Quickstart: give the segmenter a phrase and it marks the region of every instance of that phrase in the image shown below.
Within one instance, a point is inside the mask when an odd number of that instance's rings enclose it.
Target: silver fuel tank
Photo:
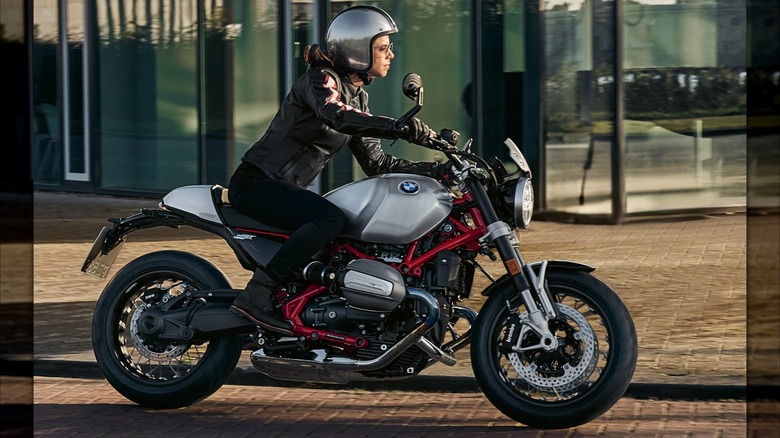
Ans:
[[[324,197],[338,206],[344,211],[348,219],[348,224],[341,236],[363,241],[387,244],[406,244],[420,238],[440,224],[450,213],[453,204],[451,192],[437,181],[429,177],[406,174],[384,174],[347,184],[328,193]]]

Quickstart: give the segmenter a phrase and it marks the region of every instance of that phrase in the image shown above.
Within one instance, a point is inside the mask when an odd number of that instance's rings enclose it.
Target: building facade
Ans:
[[[533,167],[538,212],[613,222],[635,215],[745,208],[749,190],[759,189],[748,184],[748,169],[761,176],[762,164],[777,159],[777,152],[761,145],[750,156],[747,138],[747,107],[748,62],[761,66],[766,85],[778,87],[778,63],[768,55],[747,51],[747,36],[767,39],[766,45],[777,45],[777,8],[768,0],[381,0],[373,1],[269,0],[35,0],[28,20],[32,69],[32,172],[35,188],[126,195],[160,195],[180,185],[226,183],[246,150],[263,134],[293,80],[306,69],[301,57],[305,45],[322,41],[330,18],[348,6],[371,3],[391,13],[401,31],[392,37],[395,55],[389,76],[369,86],[371,113],[392,116],[400,115],[411,105],[399,90],[403,76],[412,70],[424,79],[426,100],[419,117],[433,128],[451,128],[474,140],[475,152],[505,159],[503,141],[508,136],[520,145]],[[321,193],[364,176],[347,150],[337,155],[311,188]],[[400,142],[386,144],[386,152],[413,159],[438,159],[434,152]]]

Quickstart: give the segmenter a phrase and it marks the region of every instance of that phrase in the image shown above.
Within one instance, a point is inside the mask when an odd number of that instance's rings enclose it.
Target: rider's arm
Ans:
[[[313,109],[318,119],[331,128],[342,133],[355,136],[365,136],[387,138],[394,138],[398,136],[393,127],[395,120],[388,117],[372,115],[366,111],[361,111],[360,108],[345,104],[340,100],[340,93],[336,80],[329,74],[317,69],[308,72],[311,85],[303,90],[307,104]]]
[[[404,173],[410,173],[424,175],[430,175],[436,165],[434,162],[417,162],[395,157],[384,152],[379,139],[370,137],[354,137],[349,141],[349,146],[354,156],[364,172],[369,176],[385,173],[397,172]]]

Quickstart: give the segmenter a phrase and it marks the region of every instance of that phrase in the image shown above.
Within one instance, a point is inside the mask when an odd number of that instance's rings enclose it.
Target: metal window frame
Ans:
[[[63,177],[64,181],[87,182],[92,181],[91,168],[91,94],[91,76],[89,60],[92,52],[89,5],[89,1],[84,1],[82,11],[84,23],[84,34],[82,64],[83,112],[84,124],[84,138],[82,146],[84,150],[84,172],[73,172],[70,167],[71,141],[71,130],[70,126],[71,114],[70,104],[71,96],[69,88],[70,78],[70,61],[68,53],[68,27],[67,0],[60,0],[58,4],[59,12],[59,25],[61,60],[61,74],[59,80],[62,96],[60,113],[61,119],[61,133],[63,153]]]

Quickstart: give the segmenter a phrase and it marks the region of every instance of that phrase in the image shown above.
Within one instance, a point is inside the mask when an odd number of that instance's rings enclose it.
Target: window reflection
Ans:
[[[33,19],[33,121],[33,175],[35,184],[57,184],[61,182],[62,172],[60,126],[58,104],[57,55],[59,40],[58,27],[59,15],[56,1],[36,3]]]
[[[201,183],[225,183],[244,151],[263,133],[278,106],[277,40],[278,30],[276,2],[218,0],[206,2],[195,0],[160,0],[132,1],[110,0],[97,3],[96,18],[100,43],[98,59],[99,67],[100,118],[101,186],[114,189],[149,191],[166,191],[181,185]],[[202,28],[198,24],[198,17],[203,17]]]
[[[545,32],[543,39],[545,50],[544,92],[545,108],[546,205],[547,209],[576,213],[606,215],[611,213],[611,150],[613,142],[614,98],[614,77],[613,73],[614,45],[612,32],[614,16],[612,2],[583,0],[578,2],[546,1],[543,16]]]
[[[629,213],[635,212],[733,206],[744,205],[746,152],[745,139],[746,90],[745,77],[745,0],[696,2],[654,1],[625,1],[624,42],[625,138],[627,209]]]
[[[627,213],[698,208],[714,208],[744,205],[746,173],[745,120],[746,73],[744,44],[746,33],[744,0],[715,0],[699,2],[680,2],[673,0],[621,0],[623,4],[622,31],[624,110],[624,163]],[[614,3],[606,0],[562,1],[544,1],[545,43],[545,103],[547,191],[547,208],[588,215],[610,213],[610,198],[621,195],[609,185],[613,132],[615,79],[611,63],[614,53],[612,34]]]
[[[100,185],[105,188],[147,191],[166,191],[176,186],[198,182],[199,158],[197,131],[198,127],[197,72],[197,0],[133,1],[110,0],[96,3],[97,32],[99,36],[98,61],[98,78],[101,169]]]

